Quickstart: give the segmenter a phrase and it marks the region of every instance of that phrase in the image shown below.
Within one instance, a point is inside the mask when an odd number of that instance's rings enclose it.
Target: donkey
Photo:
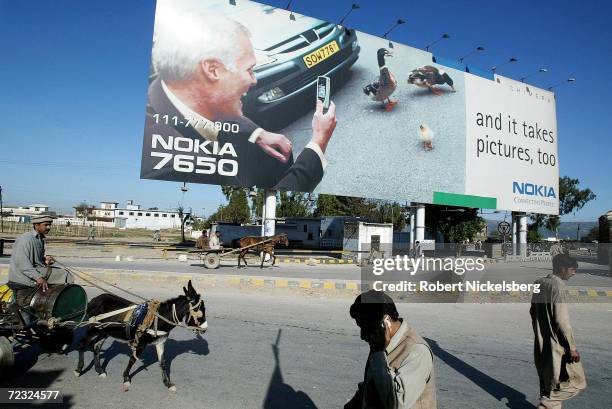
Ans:
[[[159,319],[156,329],[149,329],[141,335],[127,366],[123,373],[124,381],[123,385],[124,391],[128,391],[131,384],[130,370],[149,343],[155,345],[158,359],[161,367],[163,383],[171,392],[176,392],[176,387],[170,380],[164,356],[164,344],[168,337],[171,330],[179,323],[184,321],[186,325],[193,327],[194,333],[205,332],[208,326],[206,318],[204,301],[194,288],[190,280],[186,288],[182,287],[185,294],[165,301],[159,304],[158,314],[175,325]],[[86,334],[78,345],[79,358],[77,367],[74,372],[77,377],[82,374],[84,363],[84,351],[93,346],[95,369],[100,377],[105,378],[106,374],[100,363],[100,352],[104,342],[109,336],[123,342],[130,342],[126,333],[127,322],[96,327],[92,326],[88,327]],[[94,298],[88,303],[87,314],[91,317],[135,305],[129,301],[114,295],[105,293]],[[114,323],[118,321],[117,316],[111,316],[101,320],[101,322]]]
[[[274,266],[276,258],[274,254],[274,248],[279,243],[285,246],[289,244],[288,238],[286,233],[281,234],[269,237],[249,236],[244,237],[239,240],[239,247],[242,248],[238,257],[238,268],[241,268],[241,258],[247,268],[248,265],[245,256],[249,251],[253,251],[258,254],[263,253],[261,256],[261,262],[260,269],[263,268],[263,264],[265,259],[265,255],[268,254],[272,257],[272,266]],[[271,240],[257,245],[254,244],[269,240]]]

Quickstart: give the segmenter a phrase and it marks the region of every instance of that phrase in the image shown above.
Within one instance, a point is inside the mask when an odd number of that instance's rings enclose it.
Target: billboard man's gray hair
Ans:
[[[156,70],[164,80],[173,82],[189,80],[195,73],[198,65],[201,61],[208,59],[217,59],[229,70],[234,71],[236,67],[236,62],[241,50],[236,45],[239,35],[245,35],[250,38],[251,34],[247,28],[241,24],[224,16],[213,14],[187,8],[177,9],[181,2],[167,1],[158,1],[156,12],[153,50],[152,54],[153,64]]]

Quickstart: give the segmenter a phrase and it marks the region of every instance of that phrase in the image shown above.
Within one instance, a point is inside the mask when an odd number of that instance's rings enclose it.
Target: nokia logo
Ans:
[[[539,196],[549,198],[549,197],[556,198],[555,189],[552,187],[530,183],[521,183],[514,181],[513,184],[513,193],[517,194],[521,194],[531,196]]]

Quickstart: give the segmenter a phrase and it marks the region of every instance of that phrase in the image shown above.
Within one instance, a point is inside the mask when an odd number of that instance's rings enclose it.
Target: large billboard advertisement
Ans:
[[[558,156],[554,96],[535,88],[524,94],[525,85],[498,76],[494,81],[434,62],[433,54],[313,18],[263,4],[244,0],[232,5],[227,0],[157,0],[141,173],[142,178],[185,182],[267,188],[386,199],[548,213],[557,213]],[[331,95],[329,107],[323,104],[328,87]]]

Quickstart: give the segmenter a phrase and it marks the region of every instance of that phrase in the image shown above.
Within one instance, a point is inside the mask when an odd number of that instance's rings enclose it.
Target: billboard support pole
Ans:
[[[267,189],[265,192],[265,198],[263,224],[263,228],[264,236],[273,236],[275,233],[276,206],[276,190]]]
[[[416,240],[422,243],[425,238],[425,206],[422,204],[418,204],[416,207],[416,229],[415,240]]]
[[[522,212],[519,216],[519,254],[522,256],[527,256],[527,214]]]
[[[511,213],[512,225],[512,253],[513,255],[517,255],[517,244],[518,240],[517,233],[517,214],[514,212]]]
[[[415,222],[415,212],[413,208],[410,208],[410,250],[414,250],[415,236],[416,227]]]

